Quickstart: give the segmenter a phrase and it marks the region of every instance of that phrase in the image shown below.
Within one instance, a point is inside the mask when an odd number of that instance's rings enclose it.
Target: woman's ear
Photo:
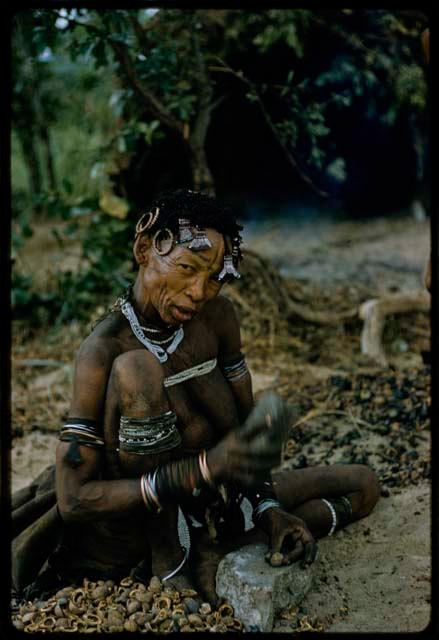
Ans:
[[[139,234],[135,240],[133,247],[133,254],[136,261],[138,265],[147,266],[151,247],[151,240],[148,235]]]

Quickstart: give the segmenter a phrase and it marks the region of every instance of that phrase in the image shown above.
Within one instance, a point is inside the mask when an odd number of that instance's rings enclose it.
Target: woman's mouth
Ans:
[[[176,319],[180,322],[186,322],[190,320],[195,314],[196,310],[183,307],[174,306],[173,309],[173,314]]]

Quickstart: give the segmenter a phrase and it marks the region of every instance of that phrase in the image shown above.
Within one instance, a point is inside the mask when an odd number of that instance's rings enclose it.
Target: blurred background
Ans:
[[[246,225],[247,237],[273,260],[285,275],[308,278],[308,270],[340,279],[350,260],[325,272],[318,263],[303,263],[303,252],[336,221],[396,220],[419,221],[419,234],[426,234],[425,220],[429,210],[427,69],[422,50],[421,33],[428,25],[427,15],[416,11],[374,10],[184,10],[168,9],[98,10],[58,8],[20,11],[14,15],[12,29],[12,251],[13,269],[12,302],[15,319],[24,318],[25,329],[87,318],[97,306],[121,291],[132,278],[131,242],[134,223],[153,197],[167,188],[188,187],[214,193],[235,206]],[[293,242],[301,257],[294,270]],[[382,234],[380,225],[371,235]]]

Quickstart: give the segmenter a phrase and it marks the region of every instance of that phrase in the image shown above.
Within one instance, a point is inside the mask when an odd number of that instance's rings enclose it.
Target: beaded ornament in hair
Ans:
[[[191,242],[193,239],[193,235],[190,226],[190,220],[186,218],[178,218],[179,230],[179,238],[178,243],[183,244],[187,242]]]
[[[232,250],[231,254],[226,254],[224,257],[224,264],[223,268],[218,276],[218,280],[222,280],[228,275],[233,277],[239,279],[241,276],[237,270],[236,267],[239,261],[239,237],[235,237],[232,242]]]
[[[190,242],[188,248],[195,252],[204,250],[213,247],[206,234],[205,229],[196,226],[194,236],[192,233],[190,220],[186,218],[178,218],[178,224],[179,230],[177,244],[183,244]],[[240,239],[239,235],[233,238],[232,245],[232,251],[224,256],[224,263],[223,268],[218,276],[218,280],[222,280],[228,275],[238,279],[241,277],[236,268],[239,262],[240,253],[239,248]],[[171,251],[174,245],[175,238],[173,232],[167,228],[162,230],[157,231],[153,239],[153,244],[159,255],[165,255]],[[136,225],[136,237],[154,226],[161,210],[156,206],[154,213],[150,211],[143,214]],[[158,239],[163,233],[167,233],[170,241],[165,249],[159,248]],[[149,217],[144,223],[145,216]]]
[[[200,229],[202,228],[196,226],[195,235],[188,247],[190,249],[193,251],[201,251],[212,247],[211,243],[207,237],[205,229]]]

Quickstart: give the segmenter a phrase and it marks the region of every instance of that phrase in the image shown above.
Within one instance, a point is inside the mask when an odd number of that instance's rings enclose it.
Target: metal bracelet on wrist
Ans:
[[[259,502],[257,506],[253,509],[253,520],[259,519],[263,512],[271,508],[281,508],[281,503],[277,500],[268,498]]]

